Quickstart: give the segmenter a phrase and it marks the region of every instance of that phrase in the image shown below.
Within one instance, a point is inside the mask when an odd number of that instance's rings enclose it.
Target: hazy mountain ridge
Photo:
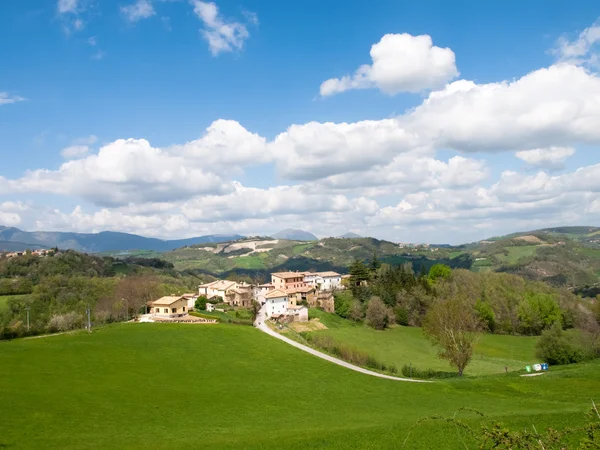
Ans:
[[[28,232],[12,227],[0,226],[0,250],[11,251],[20,251],[30,248],[43,248],[58,247],[62,249],[71,249],[85,252],[94,253],[113,251],[140,250],[150,250],[160,252],[168,251],[185,246],[206,243],[212,243],[229,241],[241,238],[241,235],[209,235],[177,240],[164,240],[145,237],[133,234],[106,231],[98,233],[48,232],[43,231],[35,232]]]

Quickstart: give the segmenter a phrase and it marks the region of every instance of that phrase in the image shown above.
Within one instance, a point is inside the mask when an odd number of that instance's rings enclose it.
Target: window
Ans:
[[[183,312],[185,312],[185,306],[182,308]]]
[[[156,308],[155,311],[156,313],[160,313],[160,308]]]
[[[172,308],[172,313],[176,313],[176,311],[177,313],[176,308]]]
[[[164,308],[164,313],[168,314],[168,308]]]

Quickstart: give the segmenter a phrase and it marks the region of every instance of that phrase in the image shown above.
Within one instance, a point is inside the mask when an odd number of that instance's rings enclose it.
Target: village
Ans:
[[[162,297],[147,304],[147,313],[141,321],[176,322],[214,322],[210,319],[189,315],[193,311],[197,312],[198,299],[203,297],[206,313],[252,308],[255,303],[263,310],[264,318],[280,322],[308,322],[308,308],[313,307],[319,308],[327,312],[334,312],[334,291],[345,288],[343,282],[348,276],[331,271],[321,272],[272,272],[270,283],[254,285],[249,283],[226,280],[218,280],[198,286],[198,292]]]

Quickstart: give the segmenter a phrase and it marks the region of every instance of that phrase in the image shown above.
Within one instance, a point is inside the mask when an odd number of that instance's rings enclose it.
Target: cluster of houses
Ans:
[[[15,252],[11,252],[3,253],[4,257],[10,258],[22,256],[28,253],[28,251],[19,251]],[[37,249],[31,251],[30,254],[36,256],[46,256],[50,251],[51,250],[43,249]]]
[[[196,299],[200,296],[206,297],[209,301],[217,299],[221,303],[234,307],[249,308],[255,301],[265,308],[265,317],[275,320],[298,321],[308,321],[308,307],[319,307],[328,312],[334,312],[333,291],[343,288],[342,279],[346,277],[332,271],[322,272],[280,272],[272,273],[270,283],[255,285],[226,280],[219,280],[198,286],[198,294],[185,294],[181,296],[171,296],[163,297],[149,304],[150,310],[153,315],[159,317],[179,317],[187,314],[194,306]],[[214,302],[208,302],[206,310],[211,311],[215,309]]]

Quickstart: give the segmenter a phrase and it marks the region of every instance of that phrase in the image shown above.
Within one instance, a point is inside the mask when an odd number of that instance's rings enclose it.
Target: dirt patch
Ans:
[[[297,332],[306,332],[322,330],[327,329],[325,325],[321,323],[319,319],[312,319],[308,322],[293,322],[288,324],[289,328],[290,328]]]
[[[516,241],[522,241],[533,244],[542,244],[545,242],[544,241],[537,237],[533,235],[526,235],[524,236],[520,236],[513,239]]]

